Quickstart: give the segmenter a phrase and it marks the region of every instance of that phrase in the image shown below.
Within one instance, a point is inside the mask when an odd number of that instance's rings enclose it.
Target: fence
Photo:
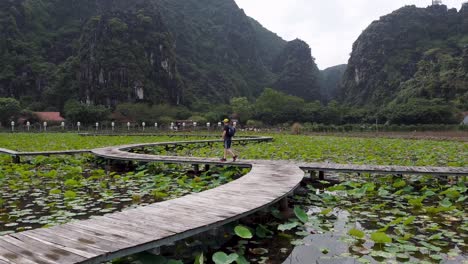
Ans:
[[[153,133],[173,131],[174,132],[216,132],[223,128],[218,124],[201,126],[192,124],[188,125],[164,124],[152,123],[151,125],[148,123],[135,123],[99,122],[98,123],[86,124],[82,123],[78,124],[67,123],[59,124],[46,124],[36,123],[28,125],[24,124],[16,124],[13,126],[0,126],[0,132],[27,133],[42,133],[46,132],[51,133],[69,132],[84,133],[117,133]]]

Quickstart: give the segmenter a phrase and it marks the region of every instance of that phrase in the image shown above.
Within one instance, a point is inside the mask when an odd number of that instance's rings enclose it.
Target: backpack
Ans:
[[[229,126],[228,129],[227,133],[228,137],[234,137],[234,136],[236,132],[236,128],[232,126]]]

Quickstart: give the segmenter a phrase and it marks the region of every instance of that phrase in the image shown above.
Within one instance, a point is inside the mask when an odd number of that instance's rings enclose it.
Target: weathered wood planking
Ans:
[[[70,155],[88,153],[92,153],[92,150],[85,149],[77,150],[52,151],[23,152],[20,152],[2,148],[0,148],[0,153],[1,153],[13,156],[38,156],[61,155]],[[168,142],[151,143],[143,144],[136,144],[124,146],[123,147],[135,148],[148,146],[165,145],[175,145],[198,144],[202,144],[211,143],[222,142],[222,140],[199,140],[197,141],[190,141]],[[270,141],[273,139],[270,137],[262,137],[242,137],[234,139],[232,141],[243,142],[256,141],[261,142]],[[187,137],[195,137],[198,135],[184,135]],[[200,137],[213,137],[213,135],[209,135],[203,136]],[[172,135],[175,136],[181,136],[179,135]]]
[[[322,163],[296,163],[300,168],[304,170],[327,171],[345,172],[354,173],[352,172],[369,173],[379,173],[386,174],[384,173],[399,174],[418,174],[431,175],[454,176],[468,176],[468,167],[437,167],[405,166],[398,166],[364,165],[344,164]]]
[[[91,150],[68,150],[66,151],[51,151],[31,152],[19,152],[16,154],[14,155],[19,156],[40,156],[59,155],[70,155],[87,153],[91,153]]]
[[[49,151],[29,152],[19,152],[6,149],[2,148],[0,148],[0,153],[1,153],[14,156],[39,156],[60,155],[69,155],[87,153],[91,153],[91,150],[76,150],[56,151]]]
[[[17,155],[18,152],[11,150],[3,148],[0,148],[0,153],[2,154],[13,155]]]

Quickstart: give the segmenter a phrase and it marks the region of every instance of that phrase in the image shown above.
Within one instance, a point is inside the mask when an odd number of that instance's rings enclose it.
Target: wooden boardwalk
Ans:
[[[99,263],[135,253],[159,247],[212,229],[242,218],[277,202],[295,190],[304,176],[304,170],[408,174],[468,175],[468,168],[407,167],[399,166],[379,166],[321,163],[301,163],[290,161],[277,161],[243,160],[233,163],[224,163],[216,159],[172,156],[162,156],[132,153],[128,150],[160,145],[210,144],[220,140],[200,140],[198,141],[164,142],[148,144],[139,144],[102,148],[91,150],[94,155],[112,160],[131,160],[153,162],[197,164],[231,165],[252,168],[249,173],[237,180],[210,190],[159,203],[84,220],[48,228],[32,230],[0,237],[0,264],[39,263],[43,264],[56,263]],[[268,141],[272,138],[244,138],[237,141]],[[1,153],[18,156],[18,152],[0,149]],[[45,152],[50,153],[64,154],[64,152]]]
[[[433,167],[411,166],[398,166],[370,165],[342,164],[328,163],[295,163],[302,169],[308,171],[332,171],[336,172],[359,173],[369,173],[392,174],[408,174],[412,175],[421,174],[428,175],[451,176],[468,176],[468,167]]]
[[[279,161],[270,161],[278,165],[286,163],[287,164],[297,166],[306,171],[329,171],[355,173],[409,174],[413,175],[418,174],[448,176],[468,176],[468,167],[441,167],[419,166],[373,165],[342,164],[330,163],[313,163],[277,160]],[[210,143],[217,142],[217,140],[200,140],[198,141],[164,142],[149,144],[137,144],[114,147],[101,148],[92,150],[92,153],[100,157],[117,160],[126,160],[145,161],[149,162],[153,161],[169,163],[208,164],[221,165],[226,163],[211,159],[189,157],[173,156],[160,156],[132,153],[128,152],[129,150],[152,146],[172,144],[170,145],[182,145],[192,143]],[[241,160],[234,163],[228,163],[234,165],[244,167],[248,167],[259,160]],[[262,140],[259,138],[246,139],[247,140]]]
[[[106,215],[49,228],[32,230],[0,237],[0,263],[62,263],[98,263],[165,245],[226,224],[253,213],[275,203],[286,196],[296,188],[304,176],[304,172],[296,166],[284,164],[279,166],[275,163],[259,162],[252,165],[251,172],[237,180],[213,189],[201,193],[188,195],[183,197],[147,206]]]

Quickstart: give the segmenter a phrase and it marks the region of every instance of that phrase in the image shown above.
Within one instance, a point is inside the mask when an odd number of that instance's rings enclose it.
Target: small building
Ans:
[[[60,123],[66,120],[61,116],[60,112],[34,112],[33,114],[37,117],[38,121],[42,122],[59,123]]]
[[[468,125],[468,112],[462,112],[462,116],[461,114],[462,120],[461,125]]]

